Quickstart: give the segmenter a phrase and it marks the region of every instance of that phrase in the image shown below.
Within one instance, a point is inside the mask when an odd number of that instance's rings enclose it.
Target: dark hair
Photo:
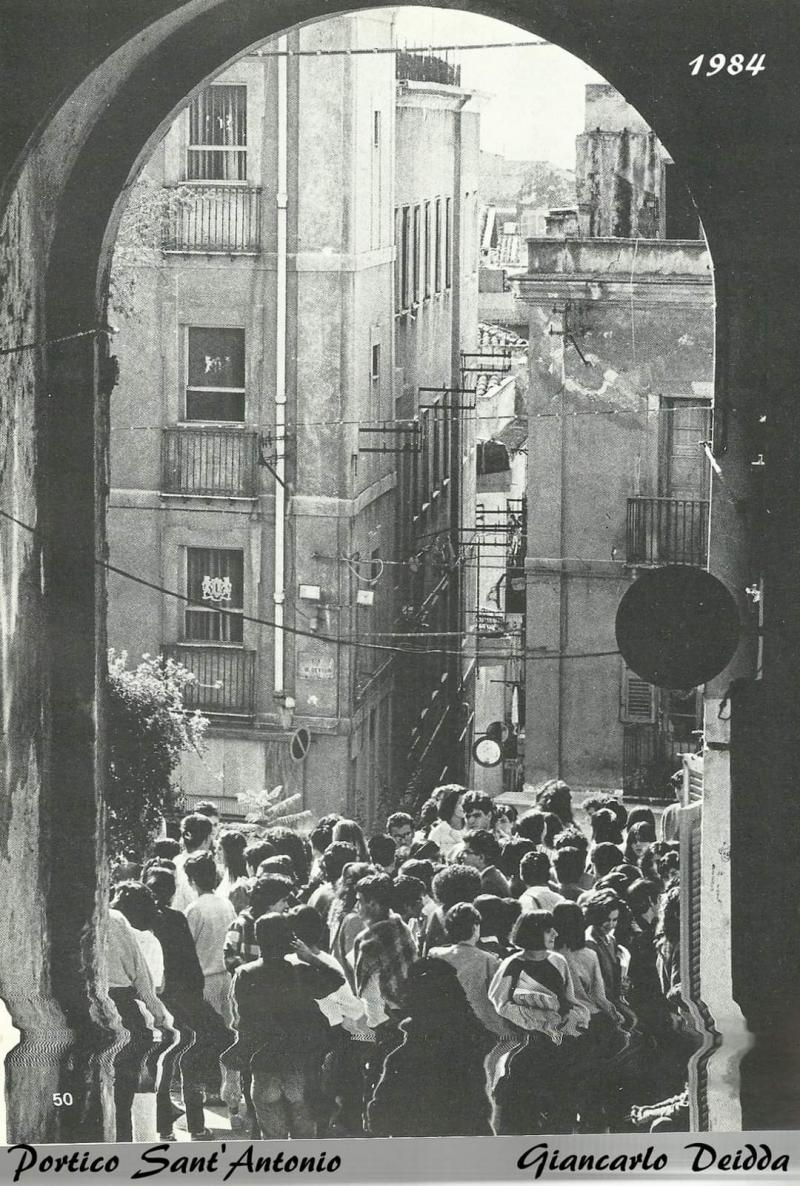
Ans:
[[[424,859],[410,858],[401,864],[398,872],[401,876],[411,878],[418,879],[423,885],[427,893],[430,894],[432,881],[434,875],[435,867],[431,861]]]
[[[573,825],[567,827],[562,829],[555,838],[553,844],[555,850],[567,847],[579,849],[583,853],[584,861],[588,852],[589,844],[589,840],[577,826]]]
[[[310,947],[324,947],[327,936],[327,929],[324,921],[318,911],[309,905],[302,905],[293,908],[288,915],[292,929],[294,935]]]
[[[482,792],[471,790],[465,792],[462,806],[464,811],[465,816],[471,812],[476,810],[489,815],[494,818],[496,814],[496,809],[492,798],[488,795]]]
[[[665,853],[657,859],[656,864],[657,875],[665,885],[672,881],[679,871],[680,865],[680,859],[679,852],[673,849]]]
[[[642,874],[640,868],[636,865],[628,862],[624,862],[616,867],[611,872],[621,875],[625,881],[626,887],[633,882],[641,879]]]
[[[479,872],[475,869],[468,866],[458,865],[452,865],[444,868],[435,874],[432,883],[433,894],[444,911],[459,902],[473,902],[480,893],[481,887],[481,880]]]
[[[374,871],[372,866],[367,862],[354,861],[344,866],[340,877],[342,882],[336,892],[337,901],[341,903],[343,910],[348,913],[354,909],[356,901],[356,891],[357,883],[363,878]]]
[[[526,886],[547,885],[552,875],[550,861],[546,853],[539,851],[526,853],[520,864],[520,875]]]
[[[361,896],[367,902],[372,903],[388,914],[391,908],[393,893],[393,881],[387,874],[380,872],[374,872],[363,877],[356,883],[356,894]]]
[[[478,912],[481,920],[481,937],[495,936],[499,938],[503,933],[507,934],[505,913],[503,907],[504,900],[497,895],[481,894],[474,899],[473,905]]]
[[[607,808],[599,808],[591,818],[592,836],[595,844],[602,843],[622,844],[622,831],[613,812]]]
[[[421,805],[419,812],[420,827],[424,832],[431,827],[439,817],[438,812],[438,801],[432,798],[430,798]]]
[[[218,882],[218,875],[216,863],[213,856],[210,852],[199,852],[188,857],[184,865],[184,871],[187,878],[203,892],[213,892]]]
[[[536,851],[537,846],[532,841],[521,836],[513,836],[503,845],[499,865],[506,877],[519,881],[519,869],[522,858],[528,853]]]
[[[565,885],[577,883],[585,868],[585,854],[576,847],[564,847],[556,850],[553,862],[558,882]]]
[[[661,899],[656,930],[656,934],[662,936],[671,943],[678,944],[680,936],[680,887],[672,886],[664,894]]]
[[[266,829],[265,838],[273,847],[275,855],[286,855],[291,858],[294,868],[294,872],[298,885],[304,885],[308,879],[310,864],[310,847],[304,837],[284,826],[276,826]]]
[[[618,895],[608,889],[599,889],[587,894],[582,902],[587,926],[598,926],[603,924],[614,910],[621,911],[622,903]]]
[[[158,857],[154,856],[143,865],[140,877],[137,879],[143,882],[146,880],[146,874],[154,867],[162,868],[170,871],[175,874],[177,867],[175,862],[164,857]]]
[[[553,919],[558,935],[558,945],[565,947],[571,951],[577,951],[582,949],[586,946],[585,932],[586,924],[583,910],[577,903],[569,902],[562,902],[555,906],[553,912]]]
[[[420,902],[426,892],[426,888],[424,884],[418,877],[402,875],[396,878],[393,884],[393,893],[392,898],[393,908],[400,913]]]
[[[270,842],[263,840],[259,840],[247,846],[244,852],[244,857],[247,867],[255,873],[259,866],[262,862],[275,854],[276,850]]]
[[[463,942],[471,938],[475,927],[481,928],[481,916],[475,906],[465,902],[459,902],[447,910],[444,919],[444,926],[448,939],[453,943]]]
[[[156,899],[152,892],[146,885],[136,881],[124,881],[116,884],[111,905],[126,917],[131,926],[139,930],[152,930],[153,926],[157,924],[158,918]]]
[[[220,810],[217,805],[210,801],[202,801],[201,803],[194,805],[193,812],[208,817],[213,816],[220,817]]]
[[[409,849],[409,856],[415,859],[426,860],[438,864],[441,860],[441,851],[434,841],[426,839],[413,842]]]
[[[181,850],[181,846],[179,841],[171,837],[159,837],[152,843],[152,851],[155,856],[170,859],[174,858]]]
[[[573,823],[571,800],[571,789],[565,781],[558,779],[552,779],[541,787],[536,796],[537,805],[546,811],[556,814],[565,825]]]
[[[297,883],[295,872],[295,867],[290,856],[284,853],[280,853],[269,857],[260,863],[256,871],[256,875],[260,877],[275,874],[282,875],[290,879],[294,887]]]
[[[246,877],[248,872],[244,855],[247,845],[247,838],[243,833],[237,830],[226,830],[219,835],[218,844],[223,863],[231,879]]]
[[[511,935],[511,940],[514,945],[524,950],[540,950],[545,947],[544,934],[554,926],[553,914],[547,911],[533,910],[521,914],[514,925]]]
[[[644,806],[638,806],[631,809],[627,816],[627,827],[630,831],[634,824],[642,822],[649,823],[655,832],[655,817],[651,808]]]
[[[454,967],[445,960],[427,956],[411,964],[403,996],[403,1007],[405,1018],[402,1027],[408,1036],[416,1035],[418,1041],[423,1041],[429,1036],[441,1042],[443,1035],[448,1046],[461,1041],[469,1045],[478,1038],[479,1031],[474,1013],[468,1003]]]
[[[500,913],[502,928],[497,937],[504,943],[508,942],[509,936],[516,922],[523,912],[522,903],[517,899],[512,897],[500,898]]]
[[[267,911],[258,917],[255,924],[255,939],[261,953],[262,957],[269,956],[280,958],[286,955],[290,951],[293,934],[292,921],[285,915]]]
[[[176,881],[174,871],[158,864],[149,866],[145,874],[145,883],[151,890],[159,906],[169,907],[175,895]]]
[[[449,823],[453,817],[459,800],[465,794],[465,788],[456,784],[450,784],[443,788],[437,788],[441,792],[438,802],[438,818]]]
[[[192,813],[183,818],[181,822],[181,836],[187,849],[192,845],[192,849],[196,849],[211,836],[213,829],[212,821],[204,814]]]
[[[393,828],[409,827],[414,828],[414,821],[412,816],[405,812],[399,811],[392,814],[387,818],[386,825],[387,833]]]
[[[496,865],[501,857],[501,846],[493,833],[484,829],[471,832],[465,832],[463,839],[463,844],[472,854],[483,858],[488,865]]]
[[[354,820],[345,818],[338,821],[334,827],[332,835],[332,840],[350,843],[355,847],[359,860],[366,861],[370,859],[362,827]]]
[[[589,814],[600,809],[609,809],[614,815],[620,829],[624,828],[628,819],[626,807],[614,796],[608,793],[598,793],[587,797],[583,804],[584,811]]]
[[[519,813],[516,807],[510,804],[501,804],[496,805],[495,809],[498,817],[506,819],[512,825],[518,820]]]
[[[519,817],[513,828],[513,834],[528,839],[536,845],[542,844],[545,827],[545,814],[537,809],[530,809]]]
[[[396,853],[396,843],[389,835],[377,834],[370,837],[367,846],[370,859],[379,866],[390,866],[394,860]]]
[[[660,896],[660,888],[655,882],[644,879],[640,879],[633,882],[628,886],[626,896],[627,903],[634,916],[641,916],[649,909],[657,904]]]
[[[543,811],[544,819],[544,828],[543,845],[552,849],[556,837],[563,828],[563,822],[555,812]]]
[[[336,841],[330,843],[322,855],[320,863],[325,877],[331,884],[335,884],[340,877],[345,866],[357,860],[357,853],[354,846],[344,841]]]
[[[595,891],[604,890],[610,890],[622,898],[627,892],[630,881],[621,871],[621,867],[617,866],[602,877],[597,879],[593,888]]]
[[[293,881],[284,875],[278,874],[270,874],[265,876],[258,876],[251,888],[249,906],[254,919],[272,911],[272,907],[281,900],[290,898],[294,888]]]
[[[620,848],[611,843],[597,843],[592,850],[591,859],[597,878],[602,877],[612,869],[624,862],[624,857]]]
[[[309,838],[311,844],[317,852],[322,853],[327,849],[332,840],[333,829],[335,825],[341,817],[337,815],[328,815],[319,820],[315,827],[311,832]]]
[[[625,859],[635,863],[639,860],[634,852],[634,844],[639,843],[653,844],[656,839],[654,826],[649,821],[641,820],[629,826],[625,846]]]

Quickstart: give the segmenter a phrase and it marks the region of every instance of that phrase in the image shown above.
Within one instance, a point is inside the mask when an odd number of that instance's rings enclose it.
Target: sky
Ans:
[[[478,90],[486,97],[481,108],[481,148],[514,159],[545,160],[564,168],[575,168],[575,137],[583,128],[584,84],[606,81],[586,64],[556,46],[486,50],[468,50],[450,56],[462,65],[461,85]],[[528,31],[478,14],[434,8],[397,8],[396,23],[398,43],[412,45],[477,44],[502,41],[537,40]]]

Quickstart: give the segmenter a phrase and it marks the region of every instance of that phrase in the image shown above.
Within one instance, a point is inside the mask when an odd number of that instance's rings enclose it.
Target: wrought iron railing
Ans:
[[[624,795],[635,798],[672,801],[674,797],[670,785],[670,777],[681,767],[681,755],[691,750],[691,743],[671,737],[656,724],[625,726],[623,732],[623,769],[622,786]]]
[[[253,717],[255,710],[255,670],[256,652],[235,647],[207,646],[192,644],[170,644],[163,647],[164,655],[179,662],[195,675],[195,680],[186,685],[184,692],[184,703],[187,709],[199,709],[206,713]]]
[[[254,430],[237,427],[167,427],[162,432],[162,489],[163,493],[206,496],[256,497],[258,489],[258,437]]]
[[[709,518],[709,501],[684,499],[635,497],[627,499],[626,559],[629,565],[643,565],[681,564],[702,567],[707,565]]]
[[[259,254],[261,247],[261,187],[241,185],[184,184],[169,187],[162,231],[162,248],[165,252],[190,253]]]
[[[461,74],[461,66],[429,53],[404,50],[396,53],[396,78],[404,81],[427,82],[446,85],[460,86]]]

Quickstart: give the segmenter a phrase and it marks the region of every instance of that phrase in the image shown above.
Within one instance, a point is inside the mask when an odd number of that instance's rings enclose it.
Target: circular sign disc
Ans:
[[[740,636],[739,612],[733,598],[723,583],[703,569],[675,565],[642,573],[627,590],[619,606],[616,618],[616,638],[619,649],[628,666],[642,679],[656,686],[687,689],[702,685],[722,671],[734,655]]]
[[[499,764],[501,760],[502,754],[501,748],[497,741],[490,737],[484,736],[476,741],[473,747],[473,756],[476,762],[483,767],[493,767]]]
[[[292,735],[289,742],[290,754],[292,759],[297,762],[303,761],[307,755],[311,741],[311,736],[309,730],[304,726],[300,726]]]

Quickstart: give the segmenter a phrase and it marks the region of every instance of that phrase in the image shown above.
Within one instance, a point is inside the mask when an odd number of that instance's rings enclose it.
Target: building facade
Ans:
[[[171,654],[196,675],[185,699],[212,719],[205,753],[185,759],[179,775],[187,802],[210,797],[230,816],[242,812],[237,796],[281,784],[316,815],[336,809],[371,822],[399,798],[413,773],[405,683],[414,677],[402,654],[408,533],[399,510],[402,453],[398,417],[409,419],[413,441],[430,441],[418,388],[452,383],[459,350],[476,319],[466,226],[476,201],[477,117],[459,114],[471,97],[452,80],[409,99],[417,84],[399,78],[396,54],[348,54],[362,46],[393,47],[392,15],[371,13],[310,25],[243,57],[197,94],[171,127],[146,169],[146,182],[160,194],[159,245],[153,257],[123,262],[132,295],[118,338],[122,377],[113,402],[109,539],[112,561],[158,586],[147,591],[112,577],[109,587],[109,640],[121,650]],[[462,500],[458,481],[425,521],[425,530],[458,531]],[[428,218],[410,281],[409,234],[394,213],[397,207]],[[404,341],[405,297],[424,284],[417,335]],[[430,113],[437,131],[430,140],[406,126]],[[425,443],[432,485],[446,462]],[[433,745],[435,765],[448,766],[444,736]],[[464,610],[463,595],[452,598],[453,628]],[[461,434],[450,419],[452,456]],[[342,54],[316,56],[334,46]]]
[[[688,196],[675,189],[669,160],[651,131],[611,87],[587,86],[586,127],[577,144],[577,221],[551,237],[528,240],[528,270],[518,281],[518,296],[528,309],[530,350],[527,549],[526,780],[532,784],[557,775],[577,787],[620,788],[635,797],[663,796],[680,753],[693,748],[702,717],[699,692],[654,689],[626,669],[617,653],[614,626],[619,601],[641,568],[673,563],[707,567],[710,482],[707,452],[710,446],[714,337],[714,300],[710,258],[695,215],[690,226]]]

